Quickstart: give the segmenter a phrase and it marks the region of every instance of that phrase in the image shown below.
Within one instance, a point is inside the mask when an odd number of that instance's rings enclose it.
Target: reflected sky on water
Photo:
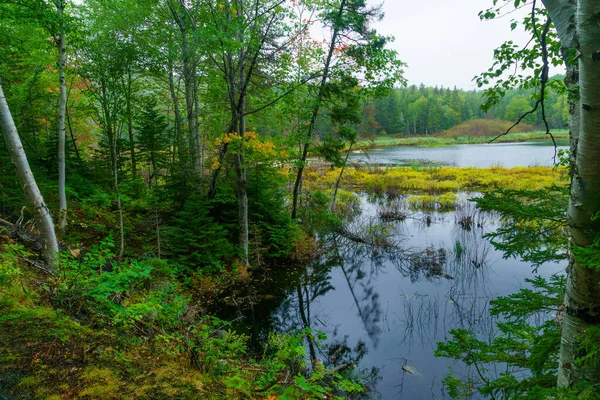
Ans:
[[[460,167],[477,167],[481,168],[495,166],[513,167],[522,166],[553,166],[554,148],[549,141],[532,142],[480,144],[433,147],[400,146],[376,148],[366,153],[353,153],[349,159],[354,162],[364,162],[389,165],[408,165],[412,163],[430,163],[448,165]],[[568,149],[568,145],[558,146],[558,149]]]
[[[271,315],[272,326],[285,331],[306,326],[325,332],[328,337],[327,345],[320,348],[314,345],[310,351],[331,367],[348,362],[358,362],[358,370],[377,375],[374,398],[393,399],[448,399],[443,390],[441,382],[451,366],[461,377],[475,374],[463,365],[447,359],[433,357],[437,342],[447,340],[450,328],[466,328],[472,330],[481,340],[494,335],[496,319],[489,316],[489,300],[501,295],[509,295],[525,285],[524,279],[533,276],[531,266],[516,259],[504,259],[482,235],[498,227],[499,221],[492,215],[480,213],[466,200],[458,211],[425,213],[412,211],[403,222],[382,223],[377,216],[381,209],[389,209],[391,201],[398,207],[398,199],[370,199],[364,196],[362,212],[341,234],[322,239],[329,250],[319,262],[309,266],[302,273],[300,283]],[[540,267],[538,273],[545,276],[564,270],[565,265],[548,264]],[[465,230],[458,222],[465,214],[472,216],[473,226]],[[412,374],[402,369],[403,365],[410,368]]]

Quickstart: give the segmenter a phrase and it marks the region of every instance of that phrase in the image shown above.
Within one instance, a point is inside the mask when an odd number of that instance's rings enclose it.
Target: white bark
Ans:
[[[546,0],[544,2],[555,25],[560,39],[565,47],[578,49],[579,53],[578,65],[580,96],[576,112],[572,116],[572,129],[576,143],[575,165],[572,172],[571,195],[568,213],[568,220],[572,246],[589,247],[600,233],[600,221],[592,221],[592,217],[600,211],[600,12],[600,3],[596,0],[578,0],[575,13],[574,0]],[[586,354],[581,347],[581,338],[590,327],[600,328],[600,273],[571,256],[565,293],[565,313],[562,329],[558,378],[558,387],[569,387],[583,380],[594,382],[600,381],[600,365],[578,365],[574,361]]]
[[[28,161],[7,103],[7,102],[0,83],[0,118],[2,134],[8,150],[10,154],[11,160],[16,169],[17,175],[25,193],[25,197],[28,204],[33,210],[34,217],[39,231],[42,253],[51,270],[54,269],[58,247],[54,225],[51,215],[40,192],[28,163]]]
[[[550,18],[552,21],[557,31],[562,46],[567,49],[573,49],[577,48],[577,34],[575,14],[577,5],[577,0],[541,0],[547,10]]]

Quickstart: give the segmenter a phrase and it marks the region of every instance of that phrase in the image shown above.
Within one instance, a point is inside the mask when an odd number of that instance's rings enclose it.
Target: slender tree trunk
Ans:
[[[339,27],[337,23],[335,23],[332,34],[331,41],[326,59],[317,97],[308,127],[305,139],[304,146],[301,157],[293,190],[293,194],[291,216],[292,219],[296,219],[301,183],[310,144],[316,121],[320,111],[321,105],[325,95],[325,88],[329,75],[330,67],[339,33]],[[340,19],[344,11],[346,0],[342,0],[338,9],[338,19]]]
[[[74,135],[72,126],[69,113],[67,108],[66,113],[66,120],[73,146],[76,156],[79,161],[82,161],[82,159],[78,149],[76,140]]]
[[[159,221],[160,222],[158,214],[158,210],[155,206],[155,220],[156,228],[157,248],[157,256],[160,261],[161,258],[161,246],[160,225]]]
[[[2,134],[4,138],[6,146],[10,154],[11,160],[16,169],[18,179],[25,193],[25,197],[28,204],[33,210],[33,214],[38,228],[40,237],[42,253],[52,272],[54,270],[56,261],[56,255],[58,251],[58,245],[52,217],[46,205],[32,173],[15,125],[10,112],[2,87],[0,82],[0,118]]]
[[[201,143],[200,132],[200,118],[199,103],[198,84],[196,74],[194,74],[194,88],[193,92],[194,96],[194,119],[193,140],[195,148],[195,153],[197,157],[195,166],[195,170],[199,173],[200,177],[204,177],[204,156],[202,147]]]
[[[132,99],[132,72],[128,67],[127,76],[127,90],[126,97],[127,119],[130,154],[132,165],[132,173],[134,181],[137,177],[137,164],[136,159],[133,126]]]
[[[330,205],[330,211],[331,213],[335,212],[336,196],[337,198],[338,189],[344,172],[347,165],[350,153],[351,153],[354,142],[352,142],[349,148],[345,158],[344,163],[339,174],[334,187],[334,190],[332,198]]]
[[[177,154],[180,164],[184,161],[185,157],[183,153],[183,145],[181,141],[181,112],[179,106],[179,102],[177,92],[177,88],[175,84],[174,77],[174,69],[171,59],[169,62],[169,88],[170,92],[171,100],[173,104],[174,118],[174,144],[177,148]]]
[[[64,24],[64,0],[59,0],[55,3],[57,10],[60,27],[60,34],[58,43],[59,57],[58,67],[59,73],[59,78],[60,96],[58,114],[58,184],[60,215],[59,220],[59,224],[61,232],[65,233],[67,222],[67,205],[65,184],[66,186],[65,149],[66,135],[65,122],[67,95],[66,89],[65,68],[66,36]]]
[[[247,170],[245,165],[244,148],[243,140],[246,127],[246,116],[244,115],[246,106],[246,99],[244,94],[241,98],[238,117],[239,121],[239,134],[241,138],[239,150],[235,156],[235,163],[237,179],[237,184],[239,211],[239,244],[242,251],[242,261],[245,266],[249,266],[249,237],[248,233],[249,229],[248,214],[247,178]]]
[[[180,0],[179,7],[181,14],[177,14],[176,19],[180,29],[182,49],[183,67],[186,106],[188,126],[188,140],[190,160],[193,169],[196,174],[200,172],[198,168],[199,160],[198,148],[196,144],[198,133],[194,108],[195,102],[196,70],[192,59],[188,36],[188,26],[187,28],[188,19],[186,16],[187,10]]]
[[[598,162],[600,158],[600,3],[596,0],[579,0],[576,14],[577,34],[579,45],[580,128],[575,163],[572,179],[568,218],[572,247],[585,248],[591,246],[600,234],[600,219],[593,220],[600,211],[600,170]],[[600,271],[585,264],[585,260],[571,256],[564,301],[565,309],[562,329],[558,381],[559,387],[570,387],[584,380],[595,383],[600,382],[600,364],[580,365],[574,361],[586,354],[581,347],[582,337],[591,328],[600,329]]]
[[[116,129],[112,133],[111,150],[113,161],[112,159],[113,174],[115,190],[117,200],[117,204],[119,216],[119,221],[120,243],[118,257],[119,260],[122,260],[123,255],[124,251],[124,222],[122,206],[119,187],[119,180],[118,176],[119,172],[118,163],[118,159],[117,138]]]

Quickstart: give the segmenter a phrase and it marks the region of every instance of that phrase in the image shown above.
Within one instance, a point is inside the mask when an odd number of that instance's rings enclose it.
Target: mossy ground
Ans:
[[[149,398],[156,399],[180,397],[194,399],[224,398],[218,395],[226,395],[207,376],[193,369],[187,360],[156,348],[150,341],[134,343],[133,337],[119,337],[104,329],[94,329],[82,325],[67,315],[45,304],[35,293],[35,285],[43,282],[44,277],[29,274],[20,276],[18,285],[0,288],[0,385],[12,399],[136,399]]]
[[[270,334],[260,350],[250,347],[247,336],[235,332],[229,323],[210,316],[204,308],[218,297],[224,302],[232,296],[244,296],[239,292],[252,281],[260,282],[261,277],[252,278],[248,272],[233,268],[223,271],[214,279],[203,277],[183,285],[166,272],[170,265],[160,260],[131,261],[121,264],[110,273],[95,269],[94,265],[105,253],[104,249],[93,250],[83,263],[65,254],[61,258],[59,271],[51,278],[31,267],[34,258],[22,246],[0,232],[0,398],[53,400],[66,399],[275,399],[313,399],[316,393],[326,400],[344,393],[359,393],[363,386],[333,369],[316,365],[309,374],[305,362],[304,332],[293,334]]]

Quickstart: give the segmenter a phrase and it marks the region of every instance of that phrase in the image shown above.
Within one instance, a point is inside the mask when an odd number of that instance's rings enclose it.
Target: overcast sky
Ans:
[[[510,21],[519,15],[511,15],[494,21],[481,21],[478,16],[479,11],[492,5],[492,0],[385,0],[383,7],[385,14],[384,20],[373,25],[379,33],[395,35],[396,41],[390,46],[398,51],[400,59],[409,65],[404,74],[410,84],[451,87],[455,85],[459,88],[470,89],[477,88],[472,78],[490,67],[492,63],[493,50],[506,40],[513,39],[517,43],[525,44],[528,38],[525,32],[510,31]],[[380,4],[381,0],[368,0],[372,4]]]

